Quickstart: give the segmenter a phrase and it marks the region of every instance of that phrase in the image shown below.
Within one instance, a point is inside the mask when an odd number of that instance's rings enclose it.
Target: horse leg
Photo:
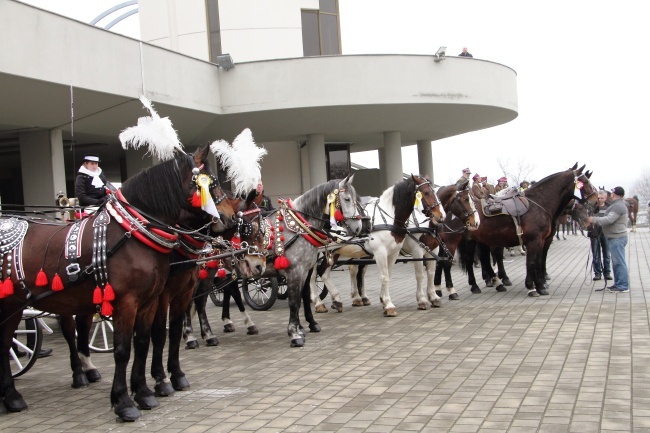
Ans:
[[[310,286],[311,275],[309,275],[315,271],[313,267],[309,272],[307,278],[306,278],[301,291],[305,320],[309,323],[310,332],[320,332],[321,328],[315,319],[311,307],[311,284]]]
[[[0,395],[6,408],[10,412],[19,412],[28,408],[27,404],[20,393],[16,390],[14,380],[11,373],[10,360],[10,350],[12,345],[14,333],[22,319],[20,312],[16,311],[14,315],[6,306],[6,300],[0,313],[0,333],[1,337],[0,346]]]
[[[198,341],[196,337],[193,332],[192,321],[192,317],[194,313],[195,308],[192,307],[193,303],[190,304],[185,312],[183,333],[183,337],[186,341],[186,349],[194,349],[199,347]]]
[[[384,310],[384,317],[396,317],[397,313],[396,308],[391,299],[389,290],[390,278],[392,267],[396,260],[400,250],[398,249],[390,254],[386,254],[386,252],[381,250],[375,253],[375,260],[379,268],[381,281],[380,300],[382,302]]]
[[[423,286],[424,272],[424,261],[413,261],[416,283],[416,301],[418,305],[418,310],[427,310],[429,307],[429,303]],[[414,259],[422,259],[424,250],[418,246],[414,246],[411,250],[411,254]]]
[[[453,281],[451,273],[451,269],[452,263],[450,262],[444,262],[442,266],[444,273],[446,286],[449,296],[448,295],[449,300],[459,300],[459,296],[454,287]]]
[[[302,291],[302,284],[304,280],[299,269],[292,269],[292,272],[286,273],[288,303],[290,311],[289,323],[287,328],[287,332],[291,339],[290,347],[304,347],[305,335],[302,329],[299,318],[299,313]]]
[[[470,285],[472,293],[477,294],[481,293],[481,290],[476,283],[476,281],[473,270],[473,262],[476,249],[476,242],[472,240],[462,239],[458,246],[463,269],[467,273],[468,277],[468,284]]]
[[[442,296],[442,292],[441,288],[442,278],[443,267],[442,262],[438,261],[436,263],[434,275],[434,284],[436,292],[436,294],[440,297]]]
[[[427,276],[427,294],[429,301],[434,308],[439,308],[442,306],[442,302],[441,298],[437,293],[436,289],[434,285],[435,274],[436,270],[433,262],[429,261],[425,263],[425,268]]]
[[[199,281],[199,285],[197,290],[197,294],[195,300],[195,305],[201,331],[201,336],[205,341],[207,346],[218,346],[219,342],[216,336],[212,332],[207,318],[206,307],[207,300],[212,286],[207,281],[212,279],[208,278]],[[226,305],[226,290],[224,290],[224,301],[223,305]]]
[[[357,274],[356,279],[357,287],[359,292],[359,296],[361,297],[363,305],[366,306],[372,305],[370,299],[366,296],[365,291],[365,276],[367,269],[367,265],[359,265],[360,272]]]
[[[316,313],[327,313],[328,310],[323,301],[320,297],[318,291],[318,287],[316,281],[317,277],[317,273],[316,266],[309,271],[308,278],[309,285],[311,294],[310,301],[315,304],[314,309]],[[329,278],[325,284],[325,277],[321,277],[331,296],[332,290],[331,292]],[[329,266],[322,271],[329,276],[329,271],[330,267]]]
[[[152,333],[152,325],[159,303],[159,299],[156,299],[149,304],[138,309],[138,316],[135,323],[133,343],[134,351],[134,359],[131,374],[131,391],[134,395],[134,400],[138,405],[141,410],[149,410],[159,406],[158,402],[153,391],[147,386],[146,379],[146,364]],[[163,305],[165,312],[167,311],[167,305]]]
[[[184,285],[186,289],[174,297],[169,309],[169,349],[167,367],[170,377],[173,390],[180,391],[186,390],[190,388],[190,384],[180,366],[180,348],[183,332],[183,323],[184,315],[191,304],[194,292],[192,287],[195,287],[198,275],[196,271],[190,271],[187,276],[187,280],[184,280]]]
[[[359,290],[359,279],[363,280],[362,275],[359,271],[359,265],[348,265],[348,269],[350,278],[351,286],[351,291],[352,307],[364,306]],[[329,291],[329,283],[325,286],[327,286]],[[329,272],[327,272],[328,278],[329,279]],[[325,273],[323,276],[325,282]]]
[[[512,286],[512,283],[508,276],[507,276],[504,264],[504,247],[498,247],[494,249],[494,253],[496,260],[498,270],[497,275],[501,281],[504,286]]]
[[[167,311],[170,306],[169,293],[166,291],[162,294],[155,312],[151,333],[151,340],[153,348],[152,352],[151,371],[151,375],[154,379],[156,383],[154,387],[155,395],[164,397],[173,395],[174,390],[166,376],[163,365],[163,352],[167,337]]]
[[[245,307],[240,290],[238,284],[235,280],[231,287],[231,294],[238,308],[244,319],[245,326],[247,327],[247,335],[257,335],[259,332],[256,326],[246,311]]]
[[[76,344],[77,338],[75,334],[76,328],[75,320],[72,315],[59,315],[59,324],[63,335],[68,345],[70,358],[70,363],[72,371],[72,388],[80,388],[88,386],[89,382],[83,370],[82,364]],[[78,334],[80,341],[84,334],[83,333],[83,329],[80,329]],[[85,334],[87,342],[88,339],[88,330],[87,328]],[[84,345],[81,341],[79,345],[80,346]],[[80,318],[78,315],[77,317],[78,321]]]
[[[239,291],[238,284],[235,280],[237,287],[233,288],[232,286],[232,282],[230,282],[224,287],[223,294],[222,315],[221,319],[224,327],[224,332],[229,333],[234,332],[235,330],[234,324],[231,320],[229,310],[231,297],[234,297],[234,291]]]
[[[136,313],[135,300],[125,295],[121,301],[120,306],[114,310],[118,313],[114,317],[114,360],[115,366],[113,382],[110,395],[111,403],[114,408],[114,412],[123,421],[133,422],[141,416],[140,412],[136,407],[133,401],[129,398],[126,381],[127,367],[130,357]]]

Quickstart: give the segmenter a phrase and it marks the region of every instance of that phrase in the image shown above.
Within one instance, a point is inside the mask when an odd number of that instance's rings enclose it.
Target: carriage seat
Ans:
[[[490,217],[500,215],[509,215],[514,217],[518,217],[525,214],[529,208],[529,202],[526,198],[523,192],[518,191],[515,186],[501,191],[495,195],[490,194],[487,199],[481,199],[481,205],[485,216]]]

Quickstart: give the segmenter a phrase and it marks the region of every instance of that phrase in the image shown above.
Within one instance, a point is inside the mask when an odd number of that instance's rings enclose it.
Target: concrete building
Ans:
[[[4,103],[0,108],[0,191],[4,203],[51,204],[57,191],[73,193],[72,184],[84,153],[91,151],[102,155],[101,165],[110,181],[122,181],[154,161],[138,152],[121,150],[117,135],[145,113],[138,99],[142,93],[151,100],[161,116],[169,116],[187,149],[219,139],[231,141],[245,128],[251,129],[257,142],[269,149],[261,169],[269,196],[294,197],[313,186],[350,170],[349,152],[379,150],[380,170],[360,171],[354,183],[362,194],[375,195],[402,177],[401,146],[417,144],[420,173],[433,175],[432,141],[503,124],[517,117],[516,72],[507,66],[483,60],[425,55],[345,55],[341,47],[338,2],[351,0],[139,0],[142,41],[131,39],[15,1],[0,0],[0,40],[5,41],[0,52],[0,92]],[[218,67],[222,54],[230,54],[235,68]]]

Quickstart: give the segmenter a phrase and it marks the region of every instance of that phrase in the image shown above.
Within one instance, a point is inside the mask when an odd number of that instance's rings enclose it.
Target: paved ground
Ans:
[[[488,288],[480,295],[470,294],[465,277],[453,271],[461,301],[445,301],[442,308],[419,312],[416,307],[412,266],[397,264],[391,290],[400,316],[384,319],[378,298],[377,275],[368,273],[372,307],[350,308],[347,276],[343,271],[334,276],[344,292],[345,312],[318,315],[323,332],[309,335],[304,349],[291,349],[285,330],[289,314],[285,301],[278,301],[269,312],[252,312],[261,334],[246,336],[241,320],[236,334],[219,334],[221,346],[182,352],[184,370],[192,384],[191,390],[160,400],[161,406],[131,424],[117,423],[109,404],[112,354],[96,354],[92,358],[104,373],[104,380],[83,390],[72,390],[66,349],[60,332],[46,336],[45,346],[54,348],[54,355],[40,361],[16,383],[31,408],[20,414],[0,413],[0,430],[5,433],[24,432],[185,432],[189,433],[231,431],[424,432],[650,432],[650,321],[648,313],[650,233],[646,227],[629,235],[628,251],[632,292],[623,295],[594,290],[589,270],[588,239],[576,235],[553,243],[547,264],[552,277],[550,295],[534,299],[525,296],[523,256],[508,258],[507,269],[514,284],[505,294]],[[214,328],[220,330],[219,310],[212,305],[209,310]]]

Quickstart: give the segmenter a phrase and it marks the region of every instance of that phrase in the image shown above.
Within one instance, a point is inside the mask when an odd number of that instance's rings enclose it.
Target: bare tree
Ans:
[[[639,199],[640,205],[647,204],[648,200],[650,200],[650,168],[645,168],[642,172],[641,176],[634,184],[630,196],[638,195]]]
[[[521,159],[511,162],[509,158],[503,159],[499,157],[497,160],[498,165],[503,173],[512,183],[509,183],[510,186],[519,186],[520,183],[525,180],[529,182],[532,180],[530,177],[536,166]]]

